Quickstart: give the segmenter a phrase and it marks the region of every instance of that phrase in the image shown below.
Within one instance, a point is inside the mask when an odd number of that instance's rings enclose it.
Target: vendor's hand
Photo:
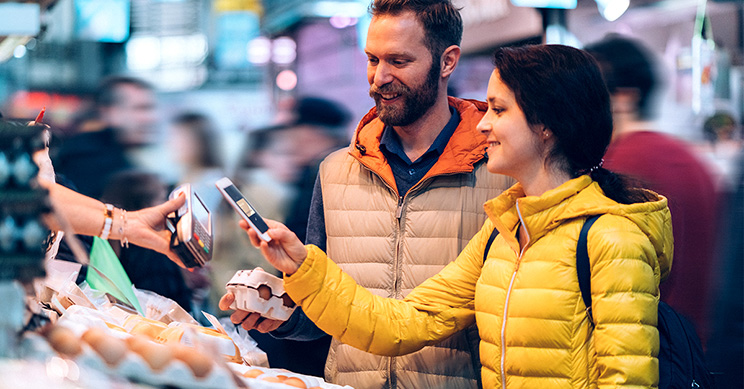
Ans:
[[[263,255],[275,268],[288,275],[294,274],[307,257],[307,250],[303,244],[295,234],[282,224],[272,220],[264,219],[269,227],[268,234],[271,238],[270,242],[263,241],[258,235],[248,224],[245,220],[240,220],[240,228],[246,230],[253,246],[260,248]]]
[[[176,198],[156,206],[128,213],[128,225],[126,231],[126,236],[130,242],[139,246],[151,249],[166,255],[174,262],[180,266],[186,268],[176,254],[170,250],[170,246],[171,232],[165,228],[165,220],[167,215],[175,211],[182,206],[186,202],[185,196],[181,195]]]
[[[230,317],[231,322],[236,325],[241,325],[243,329],[248,330],[254,329],[260,331],[258,332],[266,333],[277,329],[284,321],[266,318],[261,316],[259,313],[240,310],[236,310]],[[230,310],[230,306],[234,301],[235,297],[232,293],[228,292],[219,300],[219,308],[224,311]]]

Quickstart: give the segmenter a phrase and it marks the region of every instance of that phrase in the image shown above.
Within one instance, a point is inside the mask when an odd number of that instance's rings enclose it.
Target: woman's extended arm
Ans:
[[[166,255],[177,264],[183,265],[177,256],[170,250],[169,245],[171,233],[165,227],[165,219],[168,214],[176,210],[184,204],[185,200],[182,196],[153,207],[147,208],[137,211],[124,213],[121,209],[113,208],[109,239],[120,240],[127,239],[130,243],[157,251]],[[82,235],[99,236],[103,229],[106,217],[106,206],[101,202],[81,194],[55,183],[39,178],[40,185],[49,191],[49,196],[54,212],[45,216],[44,221],[51,230],[65,230],[69,226],[74,233]]]
[[[439,342],[473,323],[475,319],[473,304],[475,286],[482,264],[482,251],[487,237],[480,233],[472,240],[458,258],[439,273],[415,288],[405,300],[398,300],[376,296],[359,285],[314,245],[303,246],[291,232],[279,223],[267,222],[272,227],[269,231],[273,241],[267,243],[259,240],[253,231],[248,229],[252,242],[260,247],[269,262],[291,276],[285,277],[285,288],[290,296],[321,329],[345,343],[366,351],[381,355],[400,355],[413,352],[425,346]]]

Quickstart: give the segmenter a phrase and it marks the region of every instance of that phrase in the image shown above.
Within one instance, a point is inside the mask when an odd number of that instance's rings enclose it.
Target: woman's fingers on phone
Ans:
[[[244,230],[245,230],[251,241],[251,244],[255,247],[260,247],[260,243],[261,241],[256,231],[252,228],[249,225],[245,220],[240,220],[239,222],[239,226]]]

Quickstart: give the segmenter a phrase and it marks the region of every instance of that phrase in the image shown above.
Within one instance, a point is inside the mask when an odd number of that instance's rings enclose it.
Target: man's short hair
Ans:
[[[462,38],[463,28],[462,19],[458,9],[448,0],[374,0],[369,7],[369,11],[372,16],[392,15],[394,16],[407,11],[412,11],[425,30],[425,45],[429,50],[434,60],[438,61],[446,48],[453,45],[459,46]]]
[[[93,100],[96,107],[110,107],[120,103],[120,96],[118,93],[119,88],[124,85],[130,85],[140,89],[153,90],[153,86],[145,81],[134,77],[126,76],[111,76],[103,79],[99,84],[95,92]]]

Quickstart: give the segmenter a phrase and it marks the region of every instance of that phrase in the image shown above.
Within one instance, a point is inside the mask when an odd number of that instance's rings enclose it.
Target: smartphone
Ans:
[[[183,184],[175,189],[170,195],[169,200],[178,197],[182,192],[185,196],[186,200],[183,206],[176,211],[173,220],[175,224],[175,232],[177,239],[172,241],[171,246],[187,268],[202,266],[212,259],[213,233],[211,213],[195,191],[193,191],[190,184]]]
[[[229,178],[223,177],[214,184],[237,213],[257,232],[259,237],[266,242],[271,241],[271,237],[267,234],[269,227],[258,213],[250,204]]]

